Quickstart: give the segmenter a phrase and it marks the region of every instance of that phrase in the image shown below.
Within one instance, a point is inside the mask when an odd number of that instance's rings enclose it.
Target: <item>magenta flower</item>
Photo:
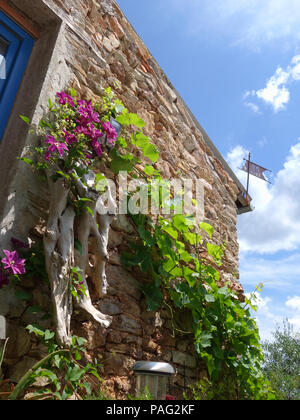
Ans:
[[[110,122],[101,122],[103,128],[107,136],[108,143],[110,144],[114,143],[117,139],[117,133],[115,129]]]
[[[92,140],[91,143],[94,150],[98,157],[101,157],[103,153],[101,146],[98,142],[97,140]]]
[[[47,160],[49,160],[50,156],[55,152],[58,151],[61,157],[63,157],[64,153],[64,152],[69,150],[67,145],[63,143],[60,142],[52,136],[47,136],[47,138],[45,142],[50,145],[46,153],[45,158]]]
[[[3,250],[3,251],[6,256],[7,257],[1,260],[1,261],[4,265],[4,270],[8,270],[11,273],[15,275],[20,274],[20,275],[25,273],[25,259],[20,259],[18,255],[17,251],[15,251],[11,252],[7,250]]]
[[[76,127],[75,132],[78,134],[84,134],[85,136],[89,136],[90,131],[87,127],[80,125]]]
[[[103,134],[100,130],[93,127],[93,128],[90,129],[89,134],[90,138],[93,140],[97,140],[103,136]]]
[[[68,104],[73,107],[75,106],[74,99],[68,94],[67,94],[63,91],[61,92],[57,92],[57,95],[59,99],[59,103],[63,105]]]
[[[81,125],[85,126],[92,123],[100,123],[99,114],[95,112],[91,104],[92,103],[89,103],[84,105],[80,105],[78,109],[78,112],[80,116],[77,122]]]
[[[78,100],[77,103],[79,106],[86,106],[87,104],[88,103],[84,100]]]
[[[65,130],[64,129],[63,135],[66,142],[66,143],[70,144],[75,143],[77,143],[77,138],[74,133],[69,132]]]

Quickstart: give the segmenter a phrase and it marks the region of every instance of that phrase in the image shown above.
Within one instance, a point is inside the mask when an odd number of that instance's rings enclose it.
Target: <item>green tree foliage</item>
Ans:
[[[292,326],[288,321],[284,321],[282,329],[278,326],[273,334],[274,340],[266,342],[263,345],[265,356],[264,372],[276,394],[278,399],[285,400],[300,400],[300,335],[293,332]]]

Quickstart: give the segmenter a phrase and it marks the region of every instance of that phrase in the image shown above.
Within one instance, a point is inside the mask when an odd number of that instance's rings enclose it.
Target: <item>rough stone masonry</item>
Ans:
[[[238,281],[238,245],[236,225],[239,204],[238,197],[243,189],[167,77],[134,30],[114,0],[12,0],[7,2],[15,11],[34,25],[40,33],[24,78],[22,86],[0,148],[1,156],[10,146],[9,157],[12,174],[1,187],[2,199],[0,214],[0,237],[1,249],[8,245],[11,235],[25,241],[29,234],[41,238],[49,202],[47,186],[36,180],[30,170],[15,160],[28,146],[36,141],[35,137],[25,131],[17,121],[17,114],[27,115],[37,124],[43,113],[49,97],[54,99],[55,93],[71,85],[83,99],[99,100],[107,86],[111,86],[127,108],[136,113],[146,122],[145,133],[158,148],[160,157],[157,167],[165,178],[171,179],[179,176],[203,180],[205,187],[205,220],[216,228],[213,239],[218,244],[227,243],[222,271],[223,282],[230,280],[237,291],[244,292]],[[139,287],[139,277],[127,272],[121,265],[120,255],[134,229],[126,216],[119,216],[112,226],[109,238],[110,259],[107,265],[108,295],[94,303],[102,313],[113,316],[113,324],[106,330],[95,323],[78,315],[72,326],[77,335],[85,336],[88,340],[88,358],[102,356],[104,384],[113,397],[120,398],[128,393],[134,394],[134,376],[131,368],[136,360],[150,360],[171,362],[178,372],[172,383],[172,392],[180,395],[182,389],[201,375],[201,368],[198,364],[194,353],[192,337],[179,335],[174,338],[170,314],[165,310],[155,313],[148,312]],[[28,323],[43,322],[46,327],[48,321],[40,321],[40,315],[26,312],[26,304],[17,300],[9,290],[3,289],[0,293],[0,314],[6,317],[8,326],[7,333],[10,337],[4,367],[8,378],[16,382],[26,370],[41,358],[45,349],[28,335],[24,328]],[[22,285],[23,289],[32,292],[35,303],[49,310],[49,289],[35,278]],[[110,172],[106,169],[106,176],[113,177]]]

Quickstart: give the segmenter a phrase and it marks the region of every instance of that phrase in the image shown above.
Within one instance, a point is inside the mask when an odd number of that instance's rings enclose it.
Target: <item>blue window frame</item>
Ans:
[[[0,142],[4,132],[5,128],[14,103],[25,69],[34,44],[33,38],[28,34],[18,25],[2,12],[0,10]]]

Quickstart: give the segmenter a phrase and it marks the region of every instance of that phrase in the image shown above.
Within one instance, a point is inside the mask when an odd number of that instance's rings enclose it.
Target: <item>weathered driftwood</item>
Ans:
[[[80,295],[77,305],[82,309],[89,313],[95,320],[105,327],[109,326],[111,322],[111,317],[104,315],[95,308],[92,304],[87,283],[85,279],[87,274],[89,274],[94,284],[97,297],[100,298],[107,292],[107,284],[105,272],[105,263],[108,259],[108,253],[107,249],[109,229],[111,223],[115,215],[110,215],[107,208],[104,215],[99,215],[97,210],[101,205],[104,206],[101,197],[93,188],[95,181],[95,175],[91,170],[85,178],[83,184],[79,178],[75,182],[76,188],[80,196],[89,199],[88,204],[89,210],[84,210],[80,216],[76,218],[76,239],[81,243],[81,251],[75,250],[75,265],[80,268],[86,291],[85,295]],[[89,256],[89,245],[91,245],[92,260],[94,261],[93,269],[92,271]]]
[[[92,235],[93,243],[93,256],[95,263],[92,278],[95,285],[96,292],[99,297],[106,293],[107,285],[105,271],[105,262],[108,258],[107,248],[109,228],[114,216],[109,214],[98,215],[97,210],[102,202],[101,197],[93,188],[95,180],[94,172],[90,171],[83,184],[79,179],[75,179],[75,186],[80,197],[90,200],[87,205],[92,210],[93,215],[87,210],[83,210],[80,215],[75,217],[75,212],[73,208],[68,202],[68,198],[70,191],[70,185],[65,179],[59,178],[55,183],[52,178],[58,168],[52,168],[47,174],[50,193],[50,204],[48,221],[44,237],[44,243],[46,266],[51,286],[52,299],[56,329],[57,342],[62,346],[69,346],[71,342],[71,334],[70,327],[73,308],[71,289],[72,276],[71,271],[74,266],[78,267],[81,271],[85,289],[85,294],[79,294],[78,306],[84,310],[103,327],[108,327],[112,321],[111,317],[103,314],[94,307],[92,303],[86,280],[86,276],[89,263],[89,241]],[[82,250],[78,251],[74,250],[75,239],[81,243]]]

